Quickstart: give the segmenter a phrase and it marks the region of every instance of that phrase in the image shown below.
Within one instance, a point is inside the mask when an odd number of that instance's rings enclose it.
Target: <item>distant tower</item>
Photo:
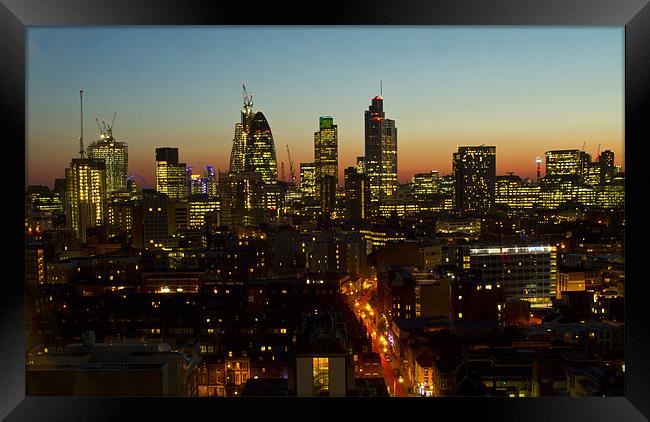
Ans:
[[[156,189],[159,193],[163,193],[170,199],[183,199],[187,197],[189,192],[188,185],[188,179],[186,165],[179,162],[178,148],[165,147],[163,148],[156,148],[155,152],[156,156]]]
[[[601,183],[611,182],[612,178],[616,172],[616,168],[614,158],[614,153],[610,150],[605,150],[600,154],[598,163],[601,168]]]
[[[319,131],[314,133],[315,181],[316,196],[319,198],[321,205],[321,210],[331,214],[334,210],[336,199],[336,191],[338,183],[338,132],[337,125],[333,125],[333,118],[330,116],[322,116],[319,120]]]
[[[316,198],[315,177],[315,167],[314,163],[300,163],[300,190],[305,197]]]
[[[277,163],[274,142],[270,126],[266,118],[262,112],[258,111],[254,115],[251,121],[246,146],[246,152],[244,162],[244,171],[249,172],[253,172],[261,174],[262,180],[265,184],[269,185],[277,183]]]
[[[107,125],[102,121],[103,126],[99,126],[99,121],[97,121],[100,131],[100,139],[94,142],[88,146],[88,158],[103,159],[106,166],[106,185],[107,193],[119,192],[123,192],[127,190],[126,182],[128,175],[127,171],[128,163],[128,146],[126,142],[122,142],[116,141],[113,135],[112,130],[117,112],[116,110],[111,124]]]
[[[251,123],[253,116],[253,94],[247,92],[244,84],[242,84],[243,90],[243,107],[241,111],[241,121],[235,125],[235,135],[233,140],[233,144],[231,152],[230,165],[230,172],[236,174],[245,171],[245,161],[247,141]]]
[[[453,172],[455,179],[455,203],[457,211],[468,212],[488,213],[494,204],[494,199],[496,175],[496,146],[459,146],[457,152],[453,154]]]
[[[376,96],[371,100],[371,104],[364,114],[365,128],[365,169],[369,182],[373,212],[377,213],[379,209],[379,203],[391,196],[397,187],[397,131],[394,120],[386,119],[383,107],[383,96]]]
[[[87,229],[103,225],[106,220],[106,167],[103,160],[89,158],[85,158],[85,153],[83,149],[83,103],[82,99],[83,89],[80,93],[81,114],[80,158],[72,159],[70,167],[65,169],[65,209],[67,225],[76,239],[80,239],[83,243],[87,243]]]
[[[540,184],[541,180],[541,168],[542,160],[540,156],[536,157],[537,171],[537,172],[536,176],[537,184]]]
[[[349,167],[344,170],[345,180],[345,216],[347,221],[353,225],[361,223],[367,218],[367,210],[370,197],[370,191],[368,181],[365,174],[359,173],[355,167]]]
[[[106,173],[104,161],[87,158],[80,158],[71,160],[70,167],[65,169],[66,191],[66,220],[76,239],[80,239],[84,244],[87,240],[86,229],[103,225],[106,220]]]
[[[546,152],[546,176],[552,176],[550,177],[561,176],[576,175],[581,176],[581,165],[584,160],[583,159],[585,153],[576,149],[571,150],[554,150]]]
[[[207,187],[207,193],[210,198],[214,198],[218,196],[218,186],[216,173],[213,168],[213,167],[208,165],[206,168],[205,176]]]

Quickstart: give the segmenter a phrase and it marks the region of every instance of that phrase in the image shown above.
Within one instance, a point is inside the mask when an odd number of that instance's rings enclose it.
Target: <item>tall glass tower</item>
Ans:
[[[277,167],[276,156],[273,138],[271,130],[267,120],[262,112],[258,110],[253,117],[251,122],[246,145],[246,151],[244,163],[244,170],[248,172],[260,173],[264,185],[273,185],[277,183]]]
[[[65,209],[68,228],[72,230],[73,236],[85,243],[87,242],[86,229],[103,225],[106,220],[106,167],[103,160],[88,158],[78,158],[71,161],[70,167],[65,169],[66,196]]]
[[[126,142],[116,141],[112,134],[112,130],[102,131],[99,139],[88,146],[87,151],[88,157],[94,159],[103,159],[106,166],[106,187],[107,193],[124,192],[128,189],[126,185],[128,174],[127,175],[128,162],[128,147]]]
[[[397,131],[394,120],[386,119],[383,107],[383,99],[380,95],[371,100],[371,104],[364,114],[365,126],[365,170],[369,181],[372,209],[375,214],[379,210],[378,204],[391,196],[397,187]]]
[[[338,132],[337,125],[333,125],[333,118],[330,116],[322,116],[319,120],[319,131],[314,133],[315,181],[316,196],[320,199],[321,207],[321,211],[330,213],[334,211],[336,196],[336,190],[338,183]]]
[[[237,174],[245,171],[245,161],[247,141],[253,116],[252,107],[253,107],[252,94],[247,93],[245,86],[243,86],[243,98],[244,104],[241,113],[241,121],[235,124],[235,132],[230,160],[230,173]]]

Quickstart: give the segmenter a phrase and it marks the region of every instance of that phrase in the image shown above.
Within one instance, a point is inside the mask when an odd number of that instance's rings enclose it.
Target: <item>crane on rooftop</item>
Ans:
[[[295,184],[295,170],[290,154],[289,147],[290,146],[286,145],[287,152],[288,154],[290,169],[290,182],[293,184]]]

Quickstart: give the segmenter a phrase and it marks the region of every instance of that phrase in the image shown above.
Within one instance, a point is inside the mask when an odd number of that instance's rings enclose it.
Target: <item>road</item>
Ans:
[[[373,351],[379,354],[385,382],[392,396],[404,397],[410,395],[407,390],[404,379],[400,376],[395,376],[393,372],[398,366],[396,361],[388,362],[385,357],[390,355],[393,360],[394,358],[390,352],[390,347],[383,334],[378,332],[375,321],[377,317],[368,302],[374,292],[373,287],[355,292],[348,296],[348,303],[357,315],[363,322],[370,339],[371,337]]]

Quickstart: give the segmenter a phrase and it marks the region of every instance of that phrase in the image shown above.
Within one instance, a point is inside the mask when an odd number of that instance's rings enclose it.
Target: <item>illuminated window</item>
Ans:
[[[329,395],[329,357],[321,358],[316,357],[312,358],[313,372],[313,387],[314,395],[317,396]]]

